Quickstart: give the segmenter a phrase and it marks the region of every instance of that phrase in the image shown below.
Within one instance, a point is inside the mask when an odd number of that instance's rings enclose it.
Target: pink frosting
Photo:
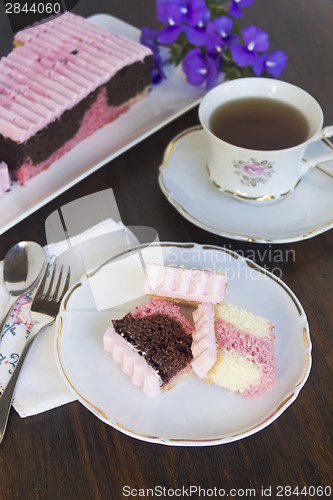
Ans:
[[[210,303],[215,304],[221,302],[224,297],[226,285],[226,276],[221,273],[216,273],[209,270],[189,269],[180,267],[166,266],[155,264],[146,264],[144,289],[147,295],[159,296],[171,299],[200,303]]]
[[[99,86],[105,83],[123,67],[138,61],[151,54],[151,50],[136,42],[117,34],[110,34],[107,30],[71,13],[67,12],[58,18],[16,34],[16,40],[25,44],[0,60],[0,133],[19,143],[23,142],[61,115],[65,110],[71,108]]]
[[[160,394],[161,392],[159,375],[146,363],[144,358],[127,342],[119,335],[115,331],[112,326],[107,328],[103,338],[104,349],[112,354],[114,360],[121,365],[122,370],[128,375],[129,375],[133,384],[140,387],[145,394],[152,397]]]
[[[215,335],[215,326],[214,322],[215,318],[214,306],[210,305],[202,304],[194,311],[193,315],[195,330],[194,329],[192,348],[193,360],[191,364],[193,370],[199,378],[204,378],[215,363],[217,358],[217,349]]]
[[[5,162],[1,162],[0,165],[0,196],[8,190],[10,189],[11,184],[7,165]]]
[[[276,384],[276,379],[275,374],[276,368],[275,363],[273,327],[270,323],[266,337],[257,337],[241,330],[223,320],[219,319],[216,322],[216,336],[219,348],[223,348],[227,350],[249,358],[260,370],[262,374],[260,383],[253,386],[249,386],[242,394],[247,397],[258,397],[265,393],[271,386]]]

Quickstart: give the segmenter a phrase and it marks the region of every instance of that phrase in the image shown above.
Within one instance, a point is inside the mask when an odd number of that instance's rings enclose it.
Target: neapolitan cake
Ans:
[[[133,382],[141,387],[145,393],[153,396],[161,393],[164,387],[170,388],[179,380],[182,373],[187,373],[190,369],[208,384],[212,383],[249,398],[261,396],[276,383],[273,326],[269,321],[226,302],[224,298],[226,283],[225,274],[211,271],[153,264],[146,264],[144,292],[151,297],[148,303],[128,314],[121,320],[113,321],[104,336],[104,348],[111,353],[116,361],[122,365],[123,371],[131,376]],[[173,325],[175,319],[182,325],[183,331],[180,338],[186,338],[186,357],[182,358],[182,364],[175,361],[184,348],[179,349],[179,337],[170,335],[170,320]],[[155,348],[160,342],[163,346],[163,351],[159,351],[159,356],[163,358],[161,366],[146,359],[146,354]],[[192,315],[193,323],[184,317],[175,303],[189,306],[187,312]],[[166,352],[172,353],[171,357],[165,356]],[[167,379],[164,374],[170,372]]]
[[[235,392],[239,392],[244,396],[250,398],[262,396],[266,391],[276,384],[273,325],[266,319],[244,310],[234,305],[225,303],[215,306],[215,329],[217,345],[217,360],[205,377],[206,383],[213,383]]]
[[[0,161],[6,162],[12,179],[23,183],[41,171],[99,128],[126,112],[130,105],[147,93],[151,80],[150,70],[152,61],[152,52],[146,47],[121,35],[110,34],[106,29],[67,11],[65,14],[39,25],[17,33],[15,40],[18,47],[7,56],[0,59]]]

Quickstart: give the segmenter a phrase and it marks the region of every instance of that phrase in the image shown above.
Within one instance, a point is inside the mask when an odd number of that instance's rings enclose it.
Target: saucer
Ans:
[[[184,131],[172,140],[165,151],[163,162],[159,171],[159,184],[168,201],[188,220],[199,227],[215,234],[238,240],[262,243],[283,243],[299,241],[310,238],[329,230],[333,227],[333,177],[318,168],[313,168],[304,176],[296,189],[282,200],[274,204],[261,206],[249,205],[221,193],[209,179],[206,164],[208,143],[206,135],[201,126],[197,126]],[[327,152],[329,146],[322,141],[311,145],[307,151],[307,158]]]

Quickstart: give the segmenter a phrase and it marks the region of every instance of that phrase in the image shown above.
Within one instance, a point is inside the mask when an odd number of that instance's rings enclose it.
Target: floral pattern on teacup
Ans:
[[[249,161],[241,161],[243,160],[234,161],[234,165],[235,173],[241,177],[241,183],[249,187],[255,187],[259,184],[265,183],[271,176],[274,172],[273,163],[266,160],[260,162],[254,158],[250,158]]]

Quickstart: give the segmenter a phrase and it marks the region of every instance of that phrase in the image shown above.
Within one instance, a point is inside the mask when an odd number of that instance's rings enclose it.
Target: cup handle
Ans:
[[[320,139],[324,139],[324,138],[333,136],[333,126],[327,126],[323,128],[321,132]]]
[[[333,147],[331,152],[313,158],[307,159],[309,158],[303,158],[303,174],[305,174],[309,169],[317,166],[321,163],[325,163],[325,162],[333,160]],[[322,139],[333,136],[333,126],[327,126],[322,129],[318,139]],[[329,175],[333,176],[333,168],[321,164],[320,169]]]

